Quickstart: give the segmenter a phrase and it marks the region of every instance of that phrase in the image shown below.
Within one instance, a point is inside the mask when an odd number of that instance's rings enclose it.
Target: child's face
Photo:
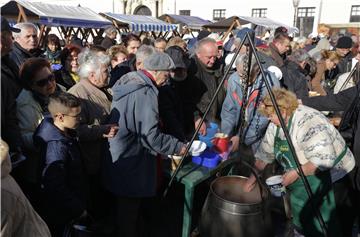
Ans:
[[[57,45],[51,42],[49,42],[48,45],[49,50],[53,52],[55,52],[57,50],[56,46]]]
[[[81,107],[74,107],[69,110],[68,114],[64,114],[62,124],[63,122],[63,127],[69,129],[75,129],[78,125],[80,121],[80,119]]]

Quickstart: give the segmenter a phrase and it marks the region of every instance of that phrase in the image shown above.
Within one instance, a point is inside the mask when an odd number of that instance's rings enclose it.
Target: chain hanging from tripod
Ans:
[[[246,118],[246,112],[247,102],[248,92],[250,77],[250,67],[251,63],[249,59],[250,59],[250,55],[251,55],[248,47],[246,47],[246,54],[243,61],[243,72],[241,76],[240,77],[242,87],[243,95],[242,100],[242,104],[240,116],[240,124],[238,124],[238,128],[240,140],[240,142],[243,142],[243,135],[244,129],[247,125]]]

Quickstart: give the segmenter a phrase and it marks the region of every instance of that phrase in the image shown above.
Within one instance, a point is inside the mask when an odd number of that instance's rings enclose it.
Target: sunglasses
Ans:
[[[45,78],[39,80],[33,83],[35,84],[35,85],[39,87],[43,87],[47,85],[49,83],[54,81],[55,79],[55,78],[54,74],[51,74]]]

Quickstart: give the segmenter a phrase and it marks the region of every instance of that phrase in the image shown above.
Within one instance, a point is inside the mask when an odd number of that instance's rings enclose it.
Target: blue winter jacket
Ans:
[[[79,217],[86,208],[86,183],[78,143],[75,138],[66,136],[53,124],[53,120],[49,117],[45,117],[34,133],[34,144],[40,148],[42,173],[41,174],[41,180],[43,199],[43,206],[46,216],[50,222],[65,224],[75,218]]]
[[[156,157],[158,153],[167,155],[179,153],[184,144],[172,136],[161,133],[159,127],[158,98],[158,90],[153,82],[141,70],[124,75],[113,87],[113,96],[112,109],[110,117],[111,123],[118,123],[119,130],[114,138],[109,139],[110,151],[105,159],[104,174],[105,185],[109,191],[118,196],[129,197],[147,197],[154,196],[156,192]]]
[[[257,110],[257,107],[261,100],[267,93],[266,85],[262,78],[261,74],[260,74],[253,85],[248,87],[248,98],[249,102],[245,113],[246,119],[243,136],[246,137],[242,139],[246,145],[251,145],[260,140],[265,132],[268,124],[268,119],[260,114]],[[243,94],[243,89],[240,80],[239,73],[235,72],[229,77],[226,95],[222,108],[221,115],[221,131],[229,136],[233,136],[237,134],[238,125],[241,113]],[[279,80],[275,78],[273,73],[266,71],[267,79],[272,87],[280,87]]]

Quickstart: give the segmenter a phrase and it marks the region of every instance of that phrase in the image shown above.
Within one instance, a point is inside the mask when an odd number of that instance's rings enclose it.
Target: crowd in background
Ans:
[[[284,119],[293,114],[296,128],[306,134],[297,135],[291,130],[293,138],[298,145],[297,149],[304,150],[303,158],[315,164],[307,174],[312,177],[317,169],[323,170],[344,169],[332,182],[335,194],[337,220],[325,218],[332,227],[339,225],[341,236],[351,236],[352,228],[360,212],[360,134],[358,129],[360,118],[359,68],[360,52],[359,37],[354,35],[332,35],[326,26],[319,27],[318,34],[307,37],[292,38],[284,27],[279,27],[267,37],[256,37],[254,42],[260,61],[259,65],[254,57],[249,57],[250,45],[245,33],[256,33],[248,28],[241,28],[224,43],[218,35],[202,30],[190,44],[180,37],[162,38],[140,37],[132,32],[121,36],[121,42],[117,42],[117,30],[114,26],[106,29],[104,38],[98,38],[90,45],[75,37],[65,46],[55,34],[48,34],[43,48],[39,48],[38,27],[31,23],[19,23],[11,27],[5,18],[1,17],[1,139],[2,215],[1,233],[5,236],[55,236],[61,236],[73,221],[91,220],[102,225],[114,225],[114,236],[151,236],[151,226],[158,224],[152,217],[156,207],[156,197],[163,186],[162,159],[168,155],[183,155],[188,142],[199,124],[227,69],[231,70],[200,128],[200,135],[206,135],[206,126],[211,122],[219,123],[221,131],[230,137],[233,154],[241,154],[245,149],[255,156],[257,169],[263,169],[273,151],[276,128],[276,114],[265,106],[271,106],[264,80],[277,90],[279,103],[284,102]],[[313,228],[302,225],[300,220],[296,224],[298,234],[311,233],[301,228]],[[244,43],[233,65],[229,63],[242,43]],[[341,163],[333,162],[343,151]],[[287,107],[286,103],[295,103],[294,108]],[[314,140],[305,144],[306,136]],[[296,98],[289,102],[282,97]],[[10,174],[9,158],[13,166]],[[261,74],[260,66],[266,74]]]

